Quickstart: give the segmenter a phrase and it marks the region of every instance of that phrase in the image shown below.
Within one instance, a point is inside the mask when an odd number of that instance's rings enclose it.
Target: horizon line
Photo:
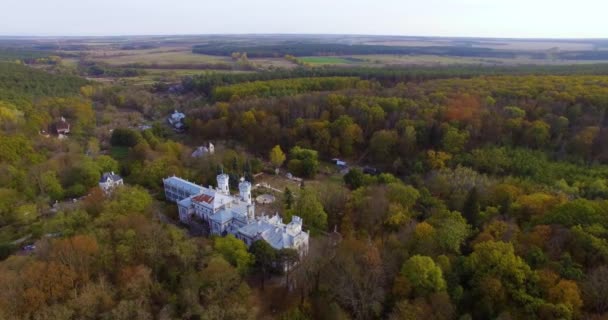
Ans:
[[[533,37],[522,37],[500,36],[493,37],[485,36],[461,36],[421,35],[385,34],[371,34],[349,33],[177,33],[173,34],[109,34],[103,35],[99,34],[63,35],[23,34],[24,35],[14,34],[0,34],[0,39],[23,39],[27,38],[44,39],[59,39],[92,38],[114,38],[137,37],[188,37],[221,36],[336,36],[359,37],[389,37],[412,38],[443,39],[478,39],[501,40],[517,40],[528,41],[532,40],[543,41],[560,40],[587,41],[608,40],[608,37]]]

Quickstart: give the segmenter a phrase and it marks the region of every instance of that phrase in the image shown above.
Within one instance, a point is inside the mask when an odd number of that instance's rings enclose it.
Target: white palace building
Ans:
[[[188,224],[195,217],[209,224],[211,234],[224,236],[230,234],[243,241],[249,246],[257,240],[262,239],[269,243],[274,249],[283,249],[288,248],[295,249],[302,255],[307,255],[310,233],[302,230],[302,218],[293,215],[292,221],[287,224],[283,223],[282,218],[275,214],[271,217],[264,215],[255,217],[255,205],[252,201],[251,192],[251,183],[242,179],[239,184],[239,195],[231,195],[229,188],[229,175],[221,174],[217,176],[217,188],[210,187],[206,188],[175,176],[163,179],[165,194],[167,200],[177,203],[179,211],[179,217],[182,222]]]

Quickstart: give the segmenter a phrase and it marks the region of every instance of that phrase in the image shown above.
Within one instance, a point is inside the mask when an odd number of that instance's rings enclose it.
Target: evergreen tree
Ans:
[[[246,160],[243,166],[244,176],[245,180],[248,181],[253,184],[254,182],[254,177],[252,171],[251,161],[250,160]]]
[[[468,223],[477,228],[479,221],[478,222],[480,211],[479,197],[478,192],[476,187],[473,187],[469,192],[465,201],[463,207],[462,211],[464,216]]]
[[[290,189],[286,187],[284,193],[284,198],[285,206],[286,210],[290,210],[292,207],[294,202],[294,198],[293,194]]]
[[[264,290],[264,286],[265,280],[268,274],[277,261],[277,250],[270,246],[266,241],[262,240],[258,240],[253,243],[249,249],[250,253],[253,254],[255,260],[254,266],[256,270],[261,273],[261,289]]]

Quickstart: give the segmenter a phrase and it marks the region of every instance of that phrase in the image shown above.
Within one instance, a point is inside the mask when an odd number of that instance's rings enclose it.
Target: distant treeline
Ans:
[[[506,66],[502,67],[488,66],[461,66],[427,67],[381,68],[366,67],[344,68],[340,67],[314,68],[298,68],[289,70],[285,69],[265,72],[233,74],[219,73],[208,73],[185,78],[182,83],[184,92],[196,92],[210,96],[215,87],[245,82],[308,77],[357,77],[363,80],[374,80],[388,86],[403,82],[450,78],[469,78],[477,76],[506,74],[511,75],[608,75],[608,64],[589,64],[587,65],[538,66]]]
[[[327,44],[315,43],[286,42],[281,44],[266,45],[238,44],[230,43],[215,42],[207,44],[194,46],[193,53],[223,56],[229,56],[234,52],[246,52],[249,58],[274,57],[282,57],[286,55],[301,56],[328,56],[351,55],[386,54],[409,55],[429,55],[471,57],[502,58],[516,58],[523,55],[533,59],[543,59],[547,58],[569,60],[608,60],[608,51],[572,51],[564,52],[542,51],[528,51],[524,52],[512,50],[498,50],[487,48],[456,46],[428,46],[424,47],[404,46],[366,45]]]
[[[30,50],[11,48],[0,48],[0,61],[12,61],[19,60],[28,63],[35,61],[37,59],[44,58],[54,54],[53,52],[45,51]]]
[[[275,80],[247,82],[225,86],[216,87],[213,91],[212,97],[217,101],[230,101],[236,98],[255,97],[289,96],[307,92],[322,91],[332,91],[353,88],[357,85],[359,79],[355,77],[320,77],[316,78],[306,77],[307,78],[285,79],[279,79]]]
[[[152,49],[159,48],[159,46],[154,44],[142,43],[131,43],[133,44],[124,45],[119,48],[122,50],[133,50]]]
[[[117,67],[111,66],[107,64],[98,62],[87,61],[80,63],[79,68],[83,74],[90,76],[99,77],[134,77],[146,74],[146,71],[141,69],[128,67]]]
[[[333,44],[303,43],[288,43],[273,45],[241,45],[230,43],[211,43],[209,44],[193,46],[193,52],[203,54],[225,56],[229,56],[234,52],[246,52],[249,58],[264,57],[282,57],[286,55],[303,56],[324,56],[364,54],[425,54],[459,56],[491,57],[500,58],[511,58],[515,57],[515,53],[504,51],[498,51],[486,48],[446,47],[409,47],[374,45],[355,45]]]

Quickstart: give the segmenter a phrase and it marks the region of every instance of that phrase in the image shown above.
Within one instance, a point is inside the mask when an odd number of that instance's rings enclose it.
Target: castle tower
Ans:
[[[217,176],[217,187],[218,191],[224,194],[229,195],[230,195],[229,188],[229,176],[226,174],[223,173]]]
[[[247,202],[248,204],[252,204],[251,193],[251,183],[241,178],[241,183],[240,181],[239,186],[240,196],[241,200]]]
[[[255,206],[252,204],[251,204],[247,206],[247,218],[250,223],[254,221],[255,219]]]

